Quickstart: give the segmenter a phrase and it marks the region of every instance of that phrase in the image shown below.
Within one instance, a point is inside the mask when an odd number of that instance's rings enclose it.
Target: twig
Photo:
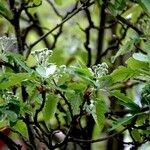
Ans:
[[[94,2],[92,2],[87,6],[81,5],[81,6],[66,18],[60,23],[58,24],[53,28],[45,34],[42,36],[36,41],[29,46],[29,50],[28,50],[26,58],[27,56],[28,58],[28,54],[29,55],[32,48],[42,40],[44,39],[42,38],[44,38],[50,34],[61,26],[63,25],[61,24],[63,24],[74,16],[79,12],[90,6],[94,4]]]
[[[45,105],[46,99],[46,92],[43,86],[42,89],[43,87],[42,91],[41,95],[42,93],[42,103],[38,109],[37,108],[35,114],[34,118],[34,122],[37,123],[38,121],[38,115],[43,109]]]
[[[47,0],[47,1],[51,6],[58,17],[59,16],[61,19],[63,17],[58,11],[54,5],[51,1],[52,0]]]
[[[70,142],[85,143],[94,143],[104,141],[114,137],[124,132],[127,128],[125,128],[119,132],[113,134],[106,137],[101,138],[94,140],[90,140],[78,139],[71,137],[68,139]]]
[[[106,1],[102,4],[100,14],[99,12],[100,20],[99,29],[97,43],[97,56],[96,54],[97,57],[95,63],[96,64],[100,63],[102,50],[103,49],[103,45],[104,33],[105,29],[104,26],[105,28],[106,14],[105,10],[107,7],[107,0],[104,0]]]
[[[85,11],[89,25],[88,26],[84,31],[86,35],[86,40],[84,44],[85,47],[88,53],[88,59],[87,66],[90,67],[91,66],[92,58],[91,49],[89,45],[90,45],[90,31],[94,26],[94,24],[91,18],[91,17],[90,13],[88,9],[89,8],[85,9]]]
[[[139,35],[144,35],[143,31],[133,24],[121,16],[119,14],[118,16],[117,14],[116,19],[125,24],[129,27],[136,31]]]

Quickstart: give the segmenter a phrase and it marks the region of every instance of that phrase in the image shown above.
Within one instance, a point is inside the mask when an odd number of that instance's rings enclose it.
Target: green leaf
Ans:
[[[44,119],[48,121],[50,119],[53,117],[56,111],[58,101],[58,97],[52,94],[48,95],[45,105],[43,113]]]
[[[33,0],[33,2],[35,5],[39,5],[42,1],[43,0]]]
[[[118,99],[121,104],[129,108],[133,111],[135,112],[139,112],[140,111],[140,107],[135,103],[134,104],[133,100],[128,97],[123,93],[122,94],[119,90],[115,90],[115,91],[110,92],[110,94]]]
[[[131,132],[132,136],[136,142],[141,142],[141,136],[138,129],[133,129]]]
[[[102,0],[95,0],[99,7],[100,6],[101,6],[103,2]]]
[[[22,83],[22,81],[29,80],[33,79],[32,78],[30,74],[26,73],[20,73],[14,74],[16,73],[10,73],[12,74],[8,74],[8,79],[4,80],[5,78],[4,79],[2,78],[0,82],[0,89],[7,89],[8,88]]]
[[[85,68],[73,67],[75,71],[75,73],[79,74],[80,75],[91,77],[92,75],[92,74],[88,68]]]
[[[116,59],[118,57],[126,53],[131,51],[132,49],[133,51],[134,45],[134,41],[132,40],[128,40],[128,41],[124,43],[124,45],[120,47],[120,48],[114,57],[112,57],[112,61],[113,63]]]
[[[122,11],[126,5],[125,4],[126,0],[115,0],[115,4],[114,4],[116,9],[119,10],[121,10]]]
[[[87,85],[81,82],[72,82],[74,83],[69,83],[68,86],[69,89],[72,89],[78,91],[84,91],[86,89]]]
[[[17,121],[18,117],[16,113],[12,111],[8,110],[5,110],[5,114],[7,114],[7,116],[9,120],[9,121],[13,122],[13,123]]]
[[[13,127],[13,129],[14,129],[20,133],[24,136],[27,137],[28,135],[27,128],[24,122],[20,120],[18,121],[17,122]]]
[[[102,99],[97,98],[95,102],[96,104],[96,116],[93,116],[95,121],[98,126],[100,131],[103,129],[105,122],[105,114],[107,110],[107,107],[105,101]]]
[[[149,136],[150,136],[150,129],[146,130],[143,130],[143,133]]]
[[[26,71],[31,73],[32,71],[33,73],[32,69],[29,68],[26,64],[24,59],[21,55],[12,53],[11,52],[7,55],[12,59],[22,68]]]
[[[137,73],[137,72],[130,68],[128,68],[123,66],[119,66],[118,68],[111,73],[112,81],[114,83],[127,80],[132,77],[138,74]]]
[[[125,125],[127,125],[129,122],[130,124],[130,122],[135,116],[136,115],[130,116],[129,116],[122,118],[120,118],[113,122],[112,128],[108,130],[111,131],[117,129],[122,126]]]
[[[62,0],[54,0],[57,5],[62,5]]]
[[[147,14],[150,15],[150,1],[148,0],[138,0],[139,5],[140,5]]]
[[[6,107],[8,107],[8,109],[16,113],[17,114],[21,113],[20,112],[20,102],[18,100],[14,99],[10,100]]]
[[[139,74],[141,71],[141,70],[145,70],[149,71],[149,63],[137,60],[132,57],[130,58],[126,61],[126,63],[128,67],[133,69],[134,70],[138,70]],[[139,68],[139,66],[140,66],[140,67]]]
[[[149,106],[150,104],[150,83],[148,83],[143,87],[141,95],[141,101],[142,105],[146,105]]]
[[[73,111],[73,115],[75,115],[79,114],[80,110],[80,107],[81,103],[82,103],[80,94],[74,91],[69,91],[71,92],[67,92],[66,95],[68,100],[71,105],[72,111]]]
[[[9,20],[13,18],[12,13],[6,6],[6,4],[4,2],[0,1],[0,15],[1,15],[9,19]]]

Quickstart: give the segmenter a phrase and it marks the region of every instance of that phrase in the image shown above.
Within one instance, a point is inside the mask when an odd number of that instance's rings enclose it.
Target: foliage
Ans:
[[[149,19],[150,2],[146,0],[127,1],[123,0],[107,1],[97,0],[93,1],[89,0],[82,1],[68,0],[64,1],[60,0],[50,1],[52,0],[20,0],[10,0],[6,1],[2,0],[0,3],[0,16],[5,20],[0,20],[0,28],[7,26],[7,29],[1,32],[0,43],[0,116],[1,120],[0,125],[0,139],[2,142],[2,146],[6,145],[9,149],[21,149],[21,146],[27,149],[74,149],[81,149],[85,150],[96,149],[92,144],[107,140],[108,148],[114,147],[108,143],[111,138],[116,138],[121,135],[124,136],[129,132],[130,141],[118,141],[118,145],[132,145],[131,149],[136,149],[149,142],[150,126],[150,68]],[[11,135],[6,134],[2,131],[6,127],[12,131]],[[103,133],[108,134],[105,138],[102,137]],[[13,139],[19,139],[19,144]],[[95,129],[98,133],[93,133]],[[99,139],[94,139],[97,135]],[[117,150],[121,148],[114,148]]]

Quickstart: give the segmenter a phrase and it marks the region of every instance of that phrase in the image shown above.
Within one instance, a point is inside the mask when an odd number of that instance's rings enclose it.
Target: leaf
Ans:
[[[75,71],[75,73],[80,74],[78,75],[88,76],[88,77],[92,76],[92,74],[88,68],[85,68],[73,67]]]
[[[94,119],[100,130],[100,132],[103,128],[105,123],[105,114],[107,110],[107,107],[105,101],[102,99],[97,98],[95,104],[96,102],[96,116],[93,116]]]
[[[135,49],[135,46],[134,45],[138,44],[140,42],[140,38],[138,34],[133,30],[129,30],[127,33],[126,39],[124,40],[123,44],[118,51],[114,57],[112,57],[112,61],[113,63],[116,59],[116,58],[129,52],[130,52]]]
[[[72,89],[78,91],[84,91],[86,89],[87,85],[81,82],[72,82],[74,83],[69,83],[68,86],[69,89]]]
[[[62,0],[54,0],[57,5],[62,5]]]
[[[134,70],[138,70],[140,74],[141,70],[144,70],[149,71],[149,63],[137,60],[132,57],[130,58],[126,61],[126,63],[128,67],[133,69]],[[139,66],[140,66],[140,67],[139,68]]]
[[[32,78],[30,74],[26,73],[20,73],[14,74],[16,73],[10,73],[12,74],[8,74],[8,79],[4,80],[5,78],[4,79],[2,78],[0,82],[0,89],[6,89],[10,87],[14,86],[18,84],[19,84],[23,83],[21,82],[27,80],[31,80]]]
[[[9,19],[10,20],[13,18],[12,13],[6,6],[6,4],[4,2],[0,1],[0,15],[1,15]]]
[[[68,100],[71,105],[72,111],[73,111],[73,115],[75,115],[79,114],[80,110],[80,107],[81,103],[82,103],[80,94],[74,91],[69,91],[71,92],[67,92],[66,95]]]
[[[114,57],[112,57],[112,61],[113,63],[116,59],[118,57],[126,53],[131,51],[131,49],[132,51],[134,47],[133,43],[134,44],[133,40],[129,40],[125,43],[124,44],[124,45],[120,47],[120,48]]]
[[[122,126],[125,125],[127,125],[129,122],[130,124],[130,122],[135,116],[134,114],[133,116],[129,116],[122,118],[117,119],[119,120],[114,121],[111,129],[108,130],[111,131],[117,129]]]
[[[134,70],[133,69],[122,66],[119,66],[117,69],[112,72],[110,76],[112,77],[112,82],[114,83],[122,81],[125,81],[134,76],[137,75],[137,72]]]
[[[139,4],[148,15],[150,15],[150,1],[148,0],[137,0]]]
[[[115,90],[115,91],[110,92],[110,94],[118,99],[121,104],[129,108],[133,111],[135,112],[139,112],[140,111],[140,107],[135,103],[134,104],[133,100],[128,97],[123,93],[122,94],[119,90]]]
[[[35,5],[39,5],[42,1],[43,0],[33,0],[33,2]]]
[[[29,73],[33,72],[32,69],[31,69],[26,65],[25,61],[21,55],[12,53],[9,53],[8,56],[12,58],[18,65],[28,72],[31,72]]]
[[[48,121],[50,119],[54,116],[56,109],[58,101],[58,97],[52,94],[48,95],[45,105],[43,113],[44,119]]]
[[[131,132],[132,136],[136,142],[141,142],[141,136],[138,129],[133,129]]]
[[[7,114],[7,116],[9,120],[9,121],[13,122],[13,123],[17,121],[18,117],[16,113],[12,111],[8,110],[5,110],[5,114]]]
[[[133,56],[134,59],[137,60],[144,62],[149,62],[150,60],[148,56],[149,55],[147,55],[140,53],[134,53]]]
[[[101,6],[103,2],[102,0],[95,0],[99,7],[100,6]]]
[[[126,5],[125,6],[125,1],[127,0],[115,0],[115,4],[114,4],[116,9],[119,10],[123,10]]]
[[[13,127],[13,129],[14,129],[20,133],[24,136],[27,137],[28,135],[27,128],[24,122],[20,120],[18,121],[17,122]]]

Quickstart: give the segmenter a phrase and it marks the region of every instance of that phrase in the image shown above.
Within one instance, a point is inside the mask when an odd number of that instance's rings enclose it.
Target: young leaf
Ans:
[[[134,70],[133,69],[122,66],[119,66],[118,68],[111,73],[112,81],[114,83],[122,81],[125,81],[134,76],[137,75],[137,72]]]
[[[138,129],[133,129],[131,132],[132,136],[136,142],[141,142],[141,136]]]
[[[3,77],[0,82],[1,82],[0,87],[0,89],[6,89],[15,85],[20,84],[21,84],[22,81],[27,80],[31,80],[32,78],[30,74],[26,73],[20,73],[14,74],[16,73],[12,73],[8,75],[8,79],[7,80],[3,80],[6,78],[3,79]]]
[[[82,103],[80,94],[74,91],[69,91],[71,92],[67,92],[66,95],[68,100],[71,105],[72,111],[73,111],[73,115],[75,115],[79,114],[80,110],[81,103]]]
[[[148,0],[138,0],[139,5],[140,5],[147,14],[150,15],[150,1]]]
[[[27,137],[28,135],[27,129],[25,123],[23,121],[19,120],[20,121],[16,121],[18,122],[13,126],[13,130],[14,129],[19,132],[24,136]]]
[[[57,5],[62,5],[62,0],[54,0]]]
[[[114,57],[112,57],[112,61],[113,63],[116,59],[118,57],[132,50],[133,50],[134,46],[134,41],[132,40],[128,40],[124,45],[120,47],[120,48]]]
[[[48,120],[52,118],[53,117],[56,110],[57,105],[58,101],[58,97],[52,94],[51,94],[49,95],[48,95],[44,109],[43,114],[45,120]]]
[[[12,17],[12,12],[7,8],[5,3],[1,1],[0,2],[0,15],[1,15],[9,19],[9,20],[12,19],[13,15]]]
[[[119,120],[114,121],[111,129],[108,130],[111,131],[117,129],[122,126],[125,125],[127,125],[129,122],[130,124],[130,122],[135,116],[134,114],[133,116],[129,116],[122,118],[117,119]]]
[[[42,1],[43,0],[33,0],[33,2],[35,5],[39,5]]]
[[[16,113],[12,111],[8,110],[5,110],[5,115],[6,113],[9,120],[10,121],[14,123],[15,122],[16,122],[18,117]]]
[[[12,53],[8,53],[8,56],[12,59],[22,68],[26,71],[30,73],[32,72],[32,68],[31,70],[26,64],[25,61],[21,55]]]
[[[93,116],[95,121],[101,131],[103,129],[105,121],[105,114],[107,110],[107,107],[105,101],[102,99],[97,98],[95,104],[96,102],[96,116]]]
[[[117,98],[121,104],[129,108],[133,111],[138,112],[140,111],[140,107],[135,103],[134,104],[133,100],[128,97],[124,94],[117,90],[114,91],[113,92],[112,90],[111,95]]]
[[[149,63],[137,60],[132,57],[130,58],[126,61],[126,63],[128,67],[133,69],[134,70],[138,70],[139,74],[141,71],[142,70],[149,71]],[[140,67],[139,68],[139,66],[140,66]]]

